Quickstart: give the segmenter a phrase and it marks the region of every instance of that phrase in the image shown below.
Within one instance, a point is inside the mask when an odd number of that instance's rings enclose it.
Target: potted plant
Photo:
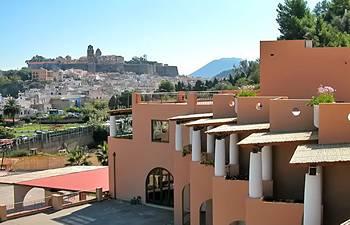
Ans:
[[[234,100],[234,107],[236,114],[238,110],[238,103],[237,98],[240,97],[249,97],[256,96],[256,90],[255,92],[254,87],[248,86],[244,86],[246,87],[242,87],[237,94]]]
[[[331,103],[335,102],[335,89],[329,86],[325,86],[321,85],[320,86],[318,89],[318,94],[317,96],[313,96],[309,103],[309,105],[313,106],[314,114],[314,126],[318,128],[319,126],[319,104],[324,103]]]

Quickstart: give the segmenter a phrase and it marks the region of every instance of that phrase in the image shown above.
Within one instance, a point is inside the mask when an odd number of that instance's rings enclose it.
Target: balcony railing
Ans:
[[[186,95],[183,91],[183,94],[179,94],[182,92],[160,92],[158,93],[144,93],[140,94],[141,100],[141,102],[146,103],[154,102],[165,103],[173,103],[186,102],[187,100],[187,93]]]
[[[209,102],[213,101],[213,97],[216,93],[217,94],[221,93],[221,91],[198,91],[200,92],[196,92],[197,98],[197,102]]]

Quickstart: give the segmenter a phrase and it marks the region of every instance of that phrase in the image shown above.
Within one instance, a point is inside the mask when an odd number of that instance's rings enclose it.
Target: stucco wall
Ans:
[[[249,225],[298,225],[302,224],[303,208],[303,204],[294,204],[275,202],[265,202],[258,199],[252,199],[248,198],[246,202],[246,224]]]
[[[350,166],[347,164],[339,164],[335,165],[330,165],[323,168],[323,195],[324,213],[323,217],[324,225],[328,225],[339,224],[345,220],[349,219],[350,205],[350,197],[349,193],[350,187],[350,182],[349,178],[350,170]]]
[[[319,137],[319,144],[343,143],[350,143],[350,137],[349,135],[350,131],[350,122],[349,118],[350,108],[350,103],[339,103],[335,104],[320,104],[320,111],[319,116],[320,114]]]
[[[297,99],[278,99],[274,100],[270,100],[270,116],[269,120],[270,124],[270,131],[275,132],[285,132],[306,131],[315,130],[316,128],[313,124],[313,107],[308,105],[309,100]],[[299,115],[293,115],[293,110],[295,110],[295,113],[299,112]]]
[[[213,224],[218,225],[228,225],[235,221],[244,221],[246,212],[246,200],[248,196],[248,181],[232,180],[227,180],[223,177],[213,177]]]
[[[304,200],[304,185],[305,173],[307,172],[307,168],[303,167],[297,167],[293,165],[289,164],[289,162],[298,144],[285,144],[283,145],[273,146],[273,175],[274,187],[273,187],[275,199],[294,200]]]
[[[337,99],[341,101],[350,101],[350,94],[348,85],[350,82],[350,78],[348,75],[350,72],[350,62],[349,58],[350,52],[350,48],[332,48],[328,47],[318,48],[305,48],[305,41],[301,40],[289,41],[264,41],[260,42],[260,79],[261,95],[283,95],[292,98],[310,98],[317,94],[317,88],[321,85],[329,85],[333,87],[337,90],[336,95]]]
[[[200,214],[199,216],[200,208],[201,204],[206,201],[212,198],[212,178],[214,175],[214,166],[207,166],[203,165],[198,162],[191,162],[190,171],[190,184],[191,184],[190,188],[191,194],[190,198],[191,204],[191,225],[199,225],[200,219]]]

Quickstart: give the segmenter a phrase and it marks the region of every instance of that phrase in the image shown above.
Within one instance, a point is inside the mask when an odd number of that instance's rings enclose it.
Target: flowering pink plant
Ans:
[[[335,89],[329,86],[326,86],[320,85],[319,89],[318,87],[318,92],[319,94],[328,93],[330,94],[335,92]]]
[[[318,96],[313,96],[309,103],[309,105],[313,106],[314,105],[318,105],[321,103],[331,103],[335,102],[335,89],[329,86],[325,86],[321,85],[320,86],[318,89]]]

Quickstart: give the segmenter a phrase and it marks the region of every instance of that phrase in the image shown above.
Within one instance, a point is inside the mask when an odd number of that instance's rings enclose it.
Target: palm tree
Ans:
[[[5,105],[3,110],[4,114],[5,115],[11,117],[13,122],[13,126],[15,123],[15,116],[20,113],[20,107],[17,103],[15,99],[11,98],[9,99],[8,99]]]
[[[98,151],[96,152],[96,156],[101,165],[106,166],[108,165],[108,144],[104,141],[102,145],[98,145]]]
[[[87,160],[90,158],[89,154],[85,152],[84,148],[79,146],[77,146],[73,149],[68,151],[68,157],[67,161],[73,166],[83,166],[83,165],[87,166],[91,165],[91,162]]]

